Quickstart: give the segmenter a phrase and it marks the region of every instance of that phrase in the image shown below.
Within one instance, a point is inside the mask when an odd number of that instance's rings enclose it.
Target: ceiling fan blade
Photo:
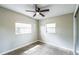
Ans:
[[[40,10],[40,12],[46,12],[50,10],[48,9],[44,9],[46,10]]]
[[[35,12],[37,11],[27,10],[25,11],[28,12]]]
[[[46,16],[41,13],[38,13],[42,16],[44,17]]]
[[[34,18],[36,16],[36,12],[33,16]]]

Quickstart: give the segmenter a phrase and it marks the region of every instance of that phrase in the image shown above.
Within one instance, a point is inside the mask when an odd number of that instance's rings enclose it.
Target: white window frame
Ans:
[[[32,33],[32,25],[31,24],[21,23],[15,23],[15,33],[18,34],[28,34]],[[17,32],[17,28],[19,28],[18,31],[20,32]],[[29,27],[28,28],[28,26],[29,26]]]
[[[46,33],[56,33],[56,23],[49,23],[47,24],[46,25]],[[49,29],[51,30],[53,31],[49,31]]]

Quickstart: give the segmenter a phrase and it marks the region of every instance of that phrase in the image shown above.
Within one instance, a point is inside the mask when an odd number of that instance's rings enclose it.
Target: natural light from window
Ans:
[[[56,23],[48,23],[50,24],[46,24],[46,32],[49,33],[56,33]]]
[[[20,23],[16,23],[15,26],[16,34],[23,34],[28,33],[32,33],[32,25],[30,24]]]

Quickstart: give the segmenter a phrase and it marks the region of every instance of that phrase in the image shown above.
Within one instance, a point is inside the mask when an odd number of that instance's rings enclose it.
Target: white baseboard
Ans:
[[[66,47],[61,47],[54,45],[52,45],[52,44],[48,42],[40,41],[41,42],[45,43],[49,45],[54,46],[61,49],[69,51],[72,51],[73,53],[73,49],[65,48]]]
[[[21,48],[25,46],[27,46],[35,42],[36,42],[38,41],[34,41],[32,42],[25,44],[27,43],[25,43],[20,46],[10,50],[0,53],[0,55],[2,55],[13,51]],[[45,43],[49,45],[57,47],[61,49],[66,49],[64,50],[72,51],[73,53],[73,49],[66,48],[53,45],[47,42],[39,41]],[[79,54],[79,51],[76,52]]]
[[[26,44],[27,43],[25,43],[20,46],[10,50],[0,53],[0,55],[2,55],[13,51],[21,48],[29,45],[35,42],[38,42],[36,41],[32,41],[34,42],[30,42]]]

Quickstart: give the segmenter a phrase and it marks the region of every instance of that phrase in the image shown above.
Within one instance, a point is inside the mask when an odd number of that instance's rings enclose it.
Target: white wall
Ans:
[[[40,41],[53,45],[61,48],[73,49],[73,15],[71,12],[70,14],[66,14],[61,16],[56,17],[48,18],[44,20],[41,20],[40,23]],[[52,34],[54,33],[50,34],[46,33],[46,29],[45,24],[49,24],[47,23],[56,23],[56,33]]]
[[[39,21],[39,22],[34,20],[34,19],[28,17],[24,15],[14,12],[4,8],[0,7],[0,53],[3,52],[16,48],[24,44],[27,44],[32,42],[37,41],[37,40],[39,36],[39,40],[43,42],[50,43],[50,44],[55,46],[62,47],[70,49],[74,48],[73,47],[73,37],[72,39],[73,31],[73,24],[72,26],[73,22],[72,22],[73,20],[73,16],[72,12],[71,14],[61,15],[63,16],[54,17]],[[16,22],[25,23],[31,23],[33,28],[32,34],[25,34],[21,35],[23,34],[17,35],[15,33],[15,24]],[[56,33],[54,34],[48,34],[46,33],[45,24],[46,24],[48,23],[56,23]],[[39,34],[40,32],[40,36]]]
[[[37,39],[37,21],[36,21],[33,19],[21,14],[14,12],[4,8],[0,7],[0,53],[13,49],[18,47],[24,44],[29,44],[27,43],[35,42]],[[24,34],[16,35],[15,32],[15,23],[17,22],[24,23],[28,23],[32,24],[32,33],[30,34]]]

